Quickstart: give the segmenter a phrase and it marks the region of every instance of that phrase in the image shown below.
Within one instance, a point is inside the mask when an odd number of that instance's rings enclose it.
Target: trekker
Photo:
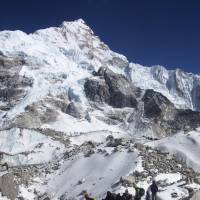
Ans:
[[[152,200],[157,200],[157,197],[158,187],[155,181],[153,181],[150,187],[152,195]]]
[[[135,185],[133,186],[135,189],[135,195],[134,200],[141,200],[142,196],[145,194],[145,190],[142,188],[140,188]]]
[[[147,190],[145,200],[150,200],[150,192],[151,191]]]
[[[102,200],[115,200],[115,196],[109,191],[107,191],[107,194],[105,199]]]
[[[132,200],[132,195],[129,193],[127,189],[126,189],[123,195],[122,194],[122,199],[125,200]]]
[[[88,193],[85,193],[84,196],[85,200],[96,200],[93,198],[89,197]]]
[[[120,193],[119,192],[116,196],[116,200],[122,200],[122,197]]]

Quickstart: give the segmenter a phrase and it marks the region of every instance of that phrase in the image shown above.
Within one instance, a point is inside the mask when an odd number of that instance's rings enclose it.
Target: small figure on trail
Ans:
[[[123,199],[120,193],[119,192],[116,196],[116,200],[123,200]]]
[[[150,187],[149,187],[146,193],[146,195],[145,200],[151,200],[150,191]]]
[[[146,191],[142,188],[140,188],[135,185],[132,186],[135,188],[135,195],[134,200],[141,200],[142,196],[144,196],[145,192]]]
[[[132,200],[132,195],[129,193],[127,189],[126,189],[123,195],[122,194],[122,199],[125,200]]]
[[[89,197],[88,193],[86,193],[88,192],[84,193],[84,196],[85,200],[96,200],[93,198]]]
[[[111,191],[107,191],[107,194],[105,199],[102,200],[115,200],[115,195],[110,192]]]
[[[155,181],[153,181],[150,187],[152,195],[152,200],[157,200],[157,197],[158,187]]]

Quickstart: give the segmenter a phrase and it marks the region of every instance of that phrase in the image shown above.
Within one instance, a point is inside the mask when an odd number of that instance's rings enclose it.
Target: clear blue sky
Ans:
[[[130,61],[150,66],[151,65],[159,64],[171,69],[178,67],[189,72],[200,73],[200,1],[196,0],[117,0],[38,0],[1,0],[0,4],[1,8],[0,17],[0,30],[10,29],[11,30],[19,29],[29,33],[41,28],[60,25],[63,20],[74,20],[82,17],[93,30],[105,43],[109,45],[112,50],[119,52],[127,56]]]

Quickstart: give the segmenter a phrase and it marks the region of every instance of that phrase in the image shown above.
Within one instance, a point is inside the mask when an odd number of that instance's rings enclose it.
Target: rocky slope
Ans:
[[[161,199],[171,199],[182,199],[192,195],[199,188],[199,179],[194,177],[199,176],[200,164],[194,163],[191,155],[183,151],[178,155],[183,159],[176,160],[177,151],[167,145],[163,147],[162,142],[166,140],[172,140],[180,135],[184,138],[186,133],[197,134],[200,123],[199,82],[200,76],[186,73],[179,70],[169,71],[160,66],[146,67],[131,63],[123,56],[114,52],[96,36],[83,20],[79,20],[72,22],[64,22],[61,26],[36,31],[30,35],[20,31],[0,31],[0,146],[1,166],[3,171],[0,175],[0,186],[2,194],[12,200],[17,199],[81,199],[81,194],[83,190],[93,191],[93,195],[100,199],[105,195],[106,190],[121,191],[127,186],[122,180],[132,180],[146,189],[150,180],[155,178],[161,181],[160,185],[162,189],[159,194]],[[175,156],[165,158],[165,153],[146,147],[145,145],[158,149],[164,149]],[[177,180],[167,180],[170,184],[162,182],[166,179],[166,174],[176,174]],[[190,141],[187,137],[184,141],[189,153],[191,148]],[[177,168],[172,168],[168,166],[171,161]],[[176,188],[177,193],[173,194],[172,185]],[[3,170],[7,164],[9,166],[8,170]],[[147,155],[153,156],[152,162]],[[198,142],[193,139],[198,148]],[[191,178],[195,185],[190,183]],[[133,188],[128,189],[134,193]],[[12,182],[11,186],[6,188]]]

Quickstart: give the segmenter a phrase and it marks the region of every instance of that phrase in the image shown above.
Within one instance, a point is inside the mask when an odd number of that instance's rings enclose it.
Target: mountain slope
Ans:
[[[161,66],[145,67],[138,64],[131,63],[126,71],[127,71],[127,75],[132,81],[135,85],[140,87],[144,89],[153,89],[158,92],[162,93],[165,96],[171,101],[179,108],[186,109],[199,110],[200,100],[199,90],[200,82],[200,75],[195,75],[191,73],[187,73],[179,69],[175,70],[167,70]]]
[[[134,194],[130,179],[146,189],[150,180],[166,173],[175,174],[180,178],[172,183],[179,193],[177,199],[188,197],[191,187],[192,193],[199,188],[197,181],[195,186],[189,186],[188,177],[194,177],[198,175],[199,163],[195,164],[195,171],[191,169],[181,160],[177,161],[175,158],[167,157],[155,149],[169,136],[176,138],[178,132],[183,138],[185,133],[196,130],[200,125],[199,100],[199,76],[183,72],[179,70],[169,71],[162,67],[158,66],[150,68],[128,62],[127,58],[110,50],[108,46],[101,41],[81,19],[73,22],[63,22],[61,26],[39,30],[29,35],[20,31],[0,31],[0,141],[1,167],[7,163],[10,170],[0,175],[0,186],[2,194],[12,200],[18,197],[30,200],[47,196],[51,199],[82,199],[81,192],[85,189],[92,191],[97,198],[101,199],[109,189],[115,192],[122,191],[126,186]],[[159,186],[171,196],[171,189],[166,181]],[[178,176],[176,169],[168,167],[170,162],[181,167]],[[149,168],[151,161],[150,155],[153,159],[153,168]],[[160,198],[165,199],[161,191]],[[174,153],[171,148],[167,151]],[[191,174],[184,174],[187,170]],[[158,139],[158,144],[153,141]],[[161,159],[164,164],[160,164]]]

